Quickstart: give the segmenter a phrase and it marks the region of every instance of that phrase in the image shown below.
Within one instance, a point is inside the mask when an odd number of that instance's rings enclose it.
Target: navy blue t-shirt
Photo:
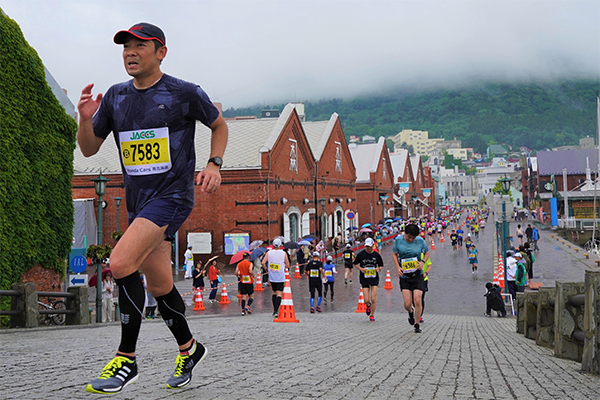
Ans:
[[[194,178],[196,159],[194,143],[196,119],[208,127],[219,117],[219,112],[207,95],[199,86],[164,74],[158,82],[150,88],[141,91],[135,88],[132,80],[114,85],[108,89],[93,120],[94,135],[105,139],[112,131],[119,151],[124,182],[126,189],[127,211],[135,216],[152,199],[167,199],[188,207],[194,207]]]

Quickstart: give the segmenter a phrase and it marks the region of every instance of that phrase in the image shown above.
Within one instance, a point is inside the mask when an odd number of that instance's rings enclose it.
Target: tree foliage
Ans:
[[[472,147],[477,153],[484,153],[489,142],[507,143],[514,147],[524,146],[536,150],[568,145],[577,145],[579,139],[588,135],[594,136],[596,131],[596,97],[600,91],[600,80],[570,80],[561,82],[516,84],[490,83],[457,89],[414,92],[404,92],[398,91],[384,95],[347,100],[335,99],[312,102],[305,102],[306,118],[311,121],[328,120],[333,112],[339,113],[346,137],[369,135],[374,137],[395,135],[403,129],[427,130],[432,138],[461,139],[464,147]],[[260,115],[261,106],[240,109],[230,109],[223,112],[226,117],[241,115]],[[284,104],[271,106],[283,110]]]
[[[75,146],[76,122],[64,110],[52,92],[46,81],[44,67],[35,50],[29,46],[16,22],[0,13],[0,173],[0,289],[9,289],[11,284],[19,281],[22,273],[39,264],[64,275],[65,264],[64,259],[72,246],[73,210],[71,183],[73,176],[73,153]]]

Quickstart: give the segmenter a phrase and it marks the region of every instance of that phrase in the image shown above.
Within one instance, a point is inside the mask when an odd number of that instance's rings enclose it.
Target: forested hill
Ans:
[[[525,146],[537,150],[566,145],[577,145],[579,138],[596,135],[596,98],[600,91],[600,80],[574,80],[555,83],[504,84],[488,84],[459,89],[418,92],[406,92],[398,91],[384,95],[343,100],[337,99],[305,102],[306,120],[311,121],[328,120],[333,112],[339,113],[347,138],[351,135],[393,136],[403,129],[428,130],[430,138],[441,137],[448,139],[455,137],[462,140],[464,147],[473,147],[476,152],[484,152],[489,142],[504,143],[514,146]],[[272,108],[283,110],[285,104],[277,105],[258,105],[249,108],[229,109],[223,112],[225,117],[248,115],[260,116],[261,109]]]

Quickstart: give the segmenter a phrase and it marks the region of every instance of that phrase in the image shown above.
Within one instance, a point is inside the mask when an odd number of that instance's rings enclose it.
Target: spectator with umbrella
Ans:
[[[217,256],[213,256],[207,261],[209,281],[210,281],[212,290],[209,296],[208,302],[213,303],[217,302],[216,298],[217,290],[219,282],[219,275],[223,274],[216,268],[217,262]]]

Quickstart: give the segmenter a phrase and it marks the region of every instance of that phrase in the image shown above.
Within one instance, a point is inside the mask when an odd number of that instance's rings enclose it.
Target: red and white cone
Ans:
[[[299,264],[296,264],[295,269],[295,273],[293,277],[295,279],[301,279],[300,269],[299,268]]]
[[[264,288],[262,282],[262,274],[258,272],[255,286],[254,291],[264,291]]]
[[[194,295],[194,299],[195,305],[192,311],[205,310],[205,308],[203,304],[202,293],[202,291],[198,288],[196,291]]]
[[[292,295],[289,277],[286,279],[281,302],[278,312],[278,317],[273,320],[273,322],[285,322],[298,323],[299,321],[295,316],[295,311],[292,298]]]
[[[223,286],[222,291],[220,299],[219,304],[229,304],[231,303],[226,289],[226,285],[224,283]]]
[[[360,291],[357,309],[356,309],[355,313],[362,313],[366,312],[366,305],[364,301],[363,289],[361,287]]]
[[[392,283],[389,270],[388,269],[386,276],[385,284],[384,285],[383,289],[385,289],[389,290],[393,289]]]

